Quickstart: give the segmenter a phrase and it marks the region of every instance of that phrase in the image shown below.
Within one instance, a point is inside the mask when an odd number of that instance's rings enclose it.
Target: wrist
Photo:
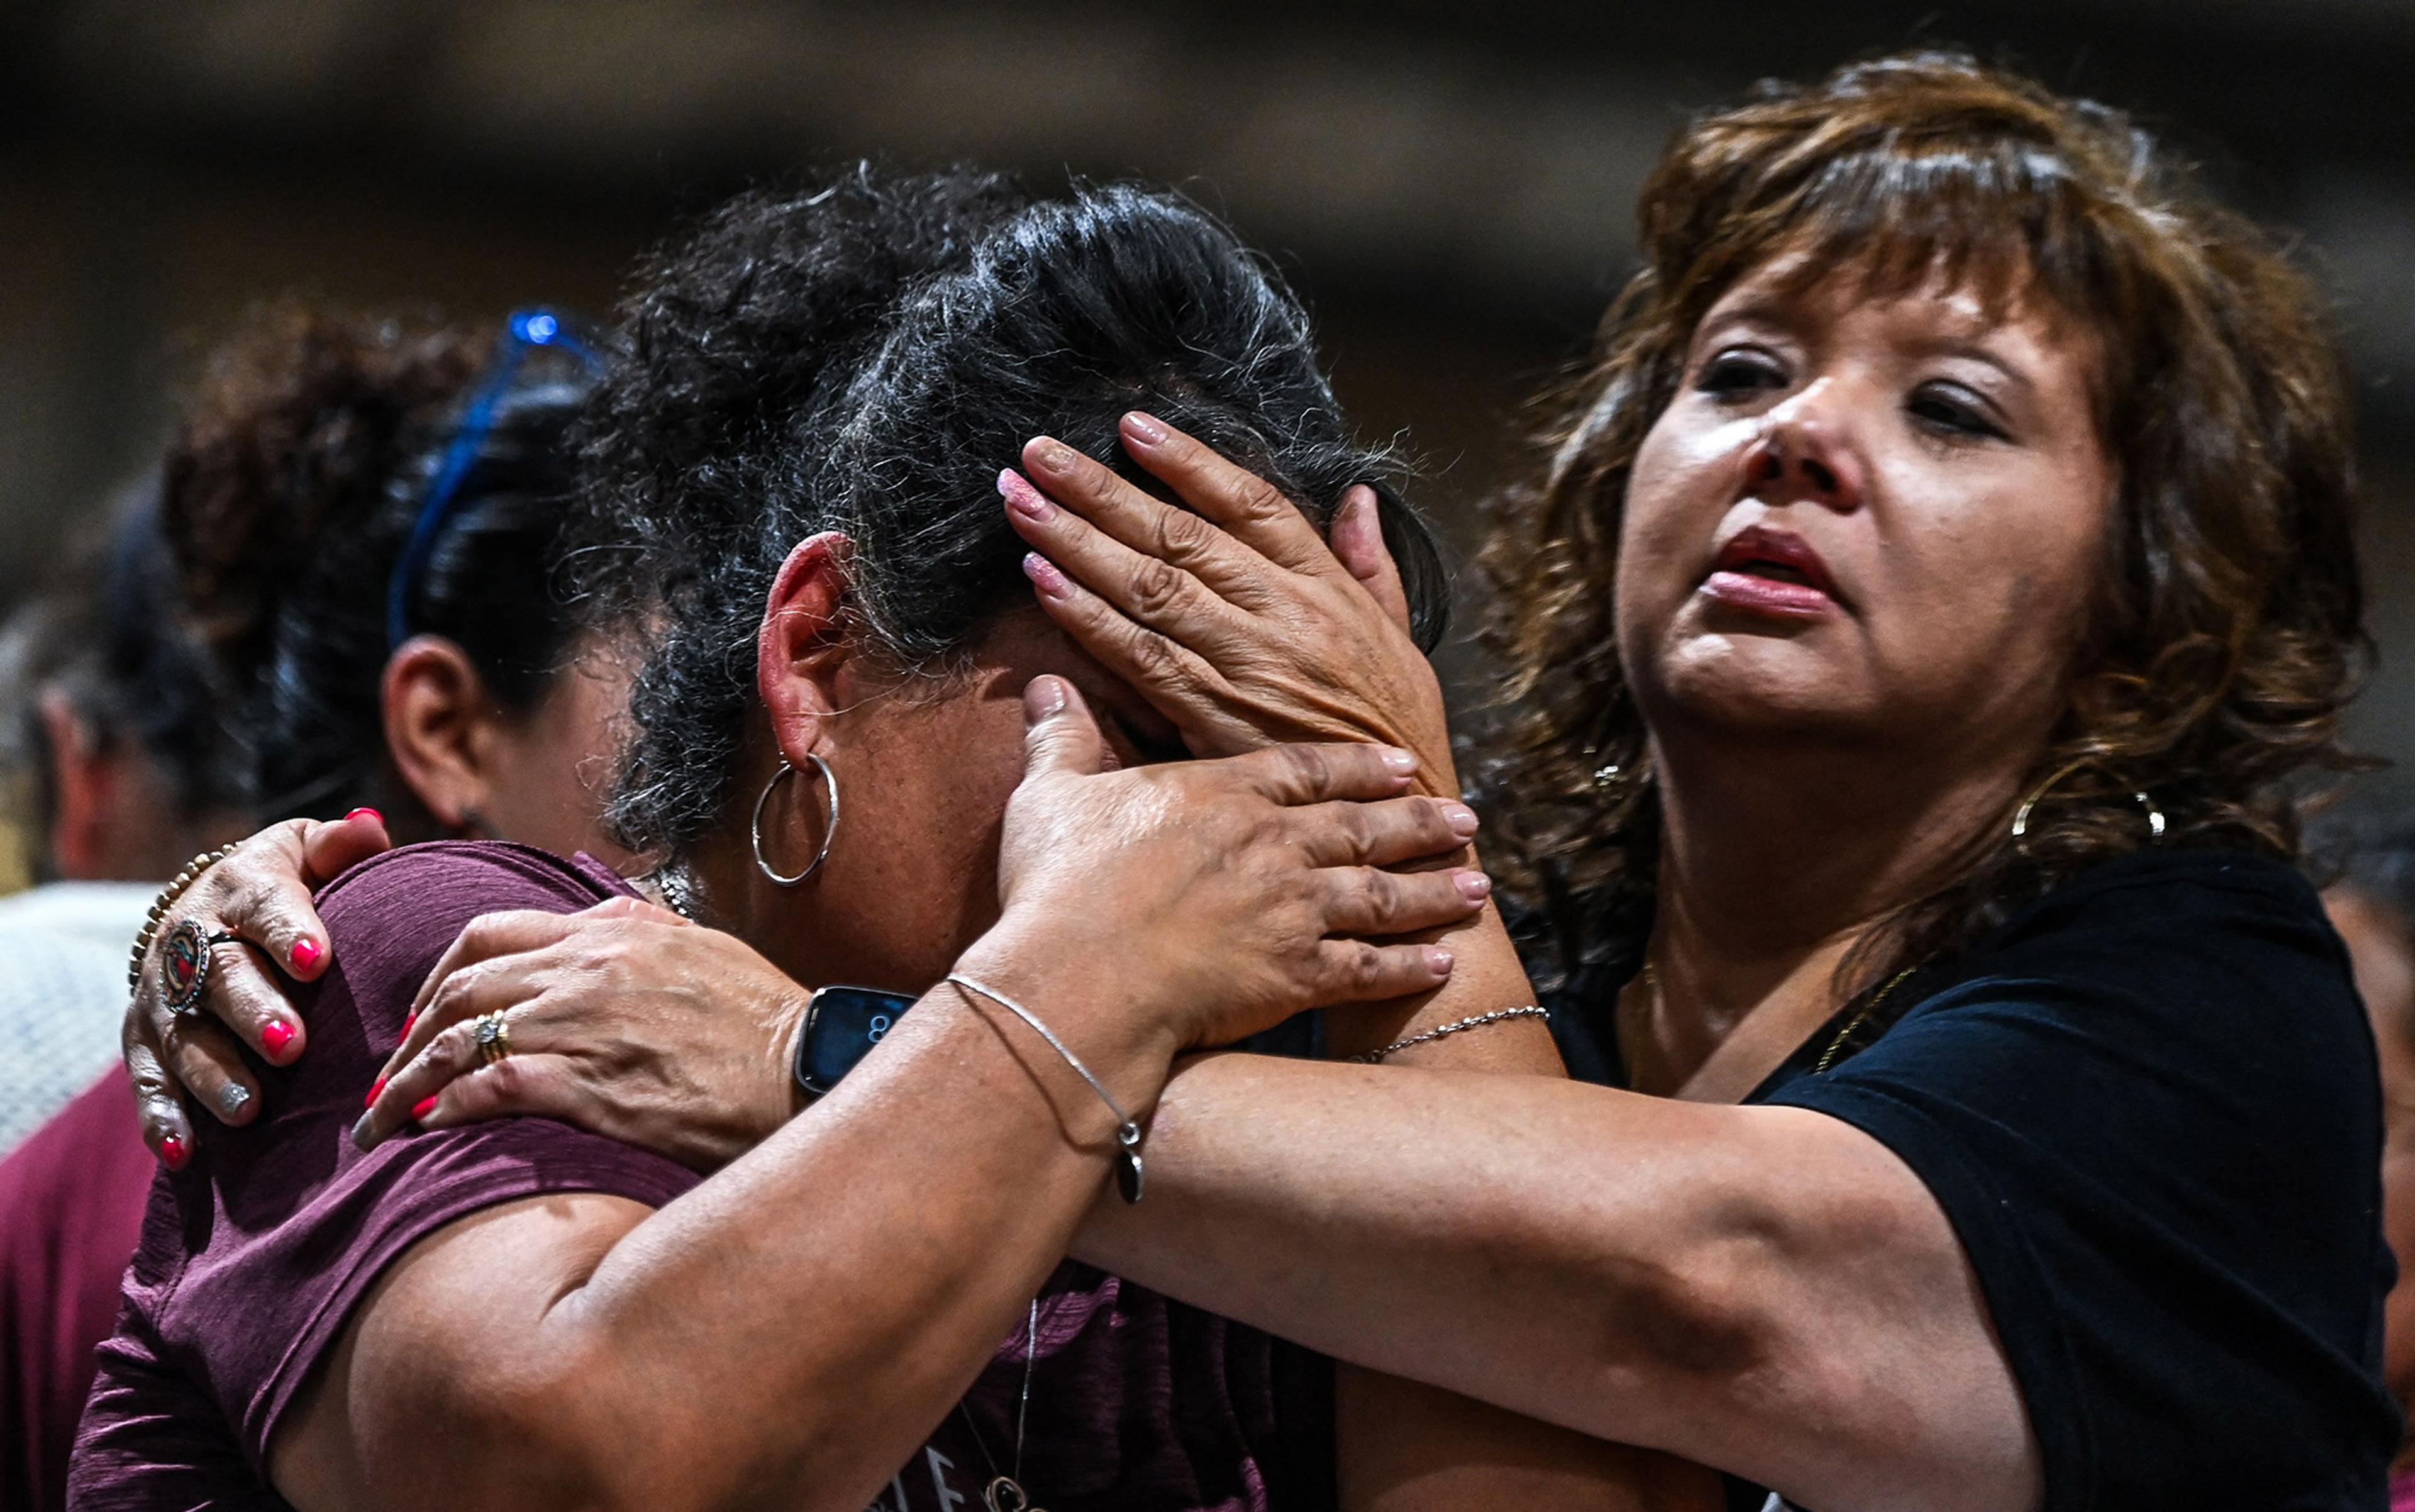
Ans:
[[[768,1018],[772,1032],[769,1044],[768,1094],[762,1104],[769,1123],[762,1132],[766,1138],[815,1101],[797,1075],[797,1061],[810,1011],[811,993],[801,988],[786,993]]]
[[[1048,1025],[1136,1117],[1156,1101],[1176,1058],[1189,1044],[1182,1028],[1133,992],[1138,973],[1103,968],[1096,937],[1070,940],[1060,932],[1029,925],[1010,914],[962,955],[951,971],[1007,995]],[[1002,1025],[1009,1036],[1034,1037],[1020,1024]],[[1053,1060],[1057,1054],[1042,1042],[1039,1054]]]

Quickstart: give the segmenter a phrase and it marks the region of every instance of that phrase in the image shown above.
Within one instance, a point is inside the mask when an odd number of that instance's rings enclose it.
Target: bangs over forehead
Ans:
[[[2038,301],[2092,330],[2138,330],[2142,262],[2160,235],[2146,208],[2152,157],[2148,142],[2111,112],[2077,111],[2010,76],[1888,61],[1855,70],[1817,96],[1768,87],[1753,104],[1701,124],[1655,173],[1642,202],[1643,249],[1661,294],[1695,321],[1732,286],[1763,267],[1777,267],[1780,292],[1792,297],[1842,278],[1864,299],[1898,298],[1941,288],[1971,294],[1991,321]],[[2124,375],[2108,372],[2102,389],[2119,391]],[[2113,361],[2131,342],[2107,343]]]
[[[2086,636],[2071,665],[2069,706],[2030,778],[2070,772],[2026,831],[1887,923],[1841,975],[1868,986],[1976,938],[2061,877],[2142,843],[2133,794],[2148,791],[2171,823],[2164,841],[2292,851],[2295,782],[2356,763],[2339,742],[2340,716],[2367,663],[2353,530],[2356,496],[2349,394],[2324,300],[2257,228],[2205,198],[2121,114],[1954,53],[1923,52],[1850,66],[1808,85],[1773,84],[1678,131],[1647,180],[1638,212],[1642,264],[1603,319],[1590,365],[1567,386],[1539,438],[1546,466],[1503,498],[1482,563],[1495,593],[1485,639],[1505,661],[1501,754],[1481,779],[1498,810],[1516,816],[1498,863],[1506,891],[1550,919],[1570,963],[1608,960],[1639,944],[1650,920],[1660,827],[1648,734],[1617,656],[1616,582],[1621,523],[1636,456],[1680,386],[1702,316],[1744,280],[1770,278],[1780,297],[1858,295],[1969,294],[1990,320],[2037,313],[2077,331],[2095,352],[2093,406],[2118,493]]]

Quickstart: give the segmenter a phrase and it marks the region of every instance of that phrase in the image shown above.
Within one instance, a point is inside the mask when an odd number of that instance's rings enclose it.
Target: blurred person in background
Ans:
[[[99,539],[73,552],[51,586],[17,612],[0,640],[7,669],[7,756],[25,805],[22,829],[38,848],[36,888],[0,901],[0,1506],[53,1509],[63,1502],[67,1457],[94,1369],[94,1348],[114,1324],[121,1276],[155,1171],[142,1145],[127,1081],[112,1067],[127,992],[126,950],[159,885],[188,859],[250,828],[202,654],[183,629],[153,481],[125,494]]]
[[[2384,1374],[2402,1409],[2415,1414],[2415,806],[2402,794],[2376,787],[2324,816],[2308,843],[2316,875],[2327,883],[2322,896],[2327,912],[2348,948],[2356,983],[2372,1025],[2379,1065],[2384,1130],[2381,1162],[2382,1226],[2398,1264],[2398,1276],[2385,1305]],[[2391,1512],[2415,1512],[2415,1442],[2408,1443],[2393,1466]]]
[[[548,577],[572,482],[566,433],[594,379],[587,356],[521,347],[507,381],[472,393],[497,345],[491,331],[286,305],[260,311],[209,354],[182,415],[158,487],[145,489],[125,517],[91,614],[38,604],[29,640],[67,665],[45,681],[40,730],[72,757],[51,765],[55,869],[113,867],[149,879],[110,890],[121,905],[94,933],[87,1021],[123,1019],[126,949],[164,876],[206,845],[259,822],[249,815],[383,808],[395,836],[470,835],[506,826],[560,846],[609,846],[592,821],[601,802],[576,786],[592,754],[608,748],[622,690],[575,653],[566,606]],[[68,1460],[154,1175],[126,1075],[98,1044],[58,1077],[88,1087],[0,1164],[0,1505],[52,1510],[65,1505]],[[365,812],[354,823],[324,827],[314,860],[338,869],[389,832]],[[209,1092],[221,1117],[254,1116],[248,1086],[222,1082]],[[211,794],[214,829],[176,816],[192,793]],[[271,1025],[258,1045],[274,1059],[299,1049]],[[109,808],[111,794],[158,801],[131,814]],[[188,1157],[177,1139],[160,1151],[172,1169]],[[552,316],[551,343],[578,339]],[[0,993],[43,979],[14,972]]]
[[[125,950],[160,883],[194,855],[246,831],[231,746],[208,681],[206,661],[179,619],[173,570],[160,529],[156,483],[147,481],[124,494],[101,536],[74,549],[49,587],[17,611],[0,636],[1,755],[21,804],[17,827],[34,853],[37,887],[0,900],[0,956],[10,967],[0,982],[0,1153],[5,1153],[114,1060],[125,994]]]

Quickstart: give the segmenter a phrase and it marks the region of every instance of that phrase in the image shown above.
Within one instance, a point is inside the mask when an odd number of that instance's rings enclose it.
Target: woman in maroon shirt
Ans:
[[[470,919],[500,910],[638,909],[609,872],[530,852],[483,846],[408,849],[353,871],[319,896],[338,964],[302,1010],[309,1053],[263,1078],[269,1116],[204,1151],[156,1208],[78,1461],[78,1505],[140,1505],[158,1492],[330,1505],[428,1500],[712,1505],[773,1486],[800,1505],[950,1507],[1009,1475],[1052,1507],[1315,1504],[1328,1493],[1283,1462],[1269,1387],[1211,1394],[1200,1417],[1178,1387],[1201,1375],[1268,1383],[1262,1339],[1158,1327],[1111,1277],[1043,1288],[1116,1145],[1107,1099],[988,992],[939,986],[831,1097],[699,1184],[692,1169],[542,1119],[466,1128],[368,1085],[428,970]],[[1015,597],[1012,546],[977,493],[889,481],[879,500],[840,503],[795,438],[736,484],[742,519],[700,515],[680,541],[648,542],[628,573],[652,595],[623,629],[726,646],[728,615],[742,612],[758,654],[737,677],[731,723],[678,729],[670,748],[709,757],[683,784],[623,783],[679,821],[652,835],[624,801],[622,831],[677,857],[664,891],[742,936],[800,980],[923,986],[956,969],[1032,1006],[1125,1109],[1142,1110],[1179,1048],[1258,1030],[1314,1002],[1397,996],[1447,977],[1448,951],[1344,940],[1462,921],[1481,904],[1482,879],[1454,869],[1392,876],[1364,868],[1459,848],[1472,818],[1454,802],[1402,797],[1409,756],[1298,747],[1229,761],[1136,767],[1163,727]],[[1112,426],[1116,393],[1159,386],[1197,423],[1285,437],[1268,458],[1319,506],[1374,464],[1342,439],[1294,309],[1218,229],[1171,202],[1115,192],[1018,213],[900,321],[922,321],[932,367],[880,377],[930,407],[899,443],[943,460],[947,427]],[[957,398],[949,364],[1016,343],[1023,409]],[[1076,1347],[1095,1314],[1160,1351]],[[615,409],[608,390],[598,427],[677,427],[682,415]],[[947,323],[984,299],[1006,329],[968,336]],[[1172,250],[1156,267],[1120,260],[1133,231]],[[639,325],[639,351],[675,364],[677,333]],[[665,664],[652,646],[636,700],[640,722],[663,714],[644,679]],[[765,1025],[764,1054],[785,1055],[799,1022]],[[365,1093],[377,1104],[355,1143],[344,1136]],[[415,1437],[444,1424],[441,1463]],[[1022,1344],[983,1376],[1001,1334]]]

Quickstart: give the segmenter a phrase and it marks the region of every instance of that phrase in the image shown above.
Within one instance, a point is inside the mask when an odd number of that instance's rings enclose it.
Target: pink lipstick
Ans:
[[[1809,619],[1828,614],[1845,604],[1817,550],[1794,531],[1756,524],[1741,531],[1721,546],[1701,589],[1705,594],[1733,607],[1780,618]]]

